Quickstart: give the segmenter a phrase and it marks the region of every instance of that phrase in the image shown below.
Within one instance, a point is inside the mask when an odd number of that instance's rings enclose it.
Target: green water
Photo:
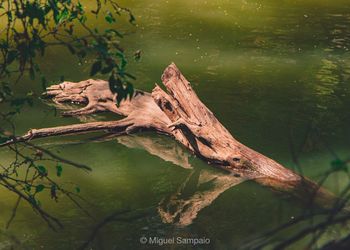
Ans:
[[[122,22],[115,24],[129,34],[122,41],[130,56],[138,49],[142,50],[141,62],[130,61],[129,70],[138,78],[134,86],[151,92],[155,82],[159,82],[162,71],[171,62],[175,62],[192,84],[201,99],[237,139],[264,154],[297,171],[292,152],[296,152],[303,174],[316,181],[322,178],[322,174],[330,168],[330,162],[336,158],[347,159],[350,155],[350,111],[350,2],[345,0],[321,1],[230,0],[212,1],[151,1],[123,0],[122,4],[131,8],[137,20],[135,28]],[[164,222],[157,211],[158,205],[162,200],[176,193],[191,173],[197,174],[202,173],[210,179],[222,176],[221,172],[193,157],[184,149],[169,138],[153,134],[147,134],[140,136],[128,137],[102,142],[79,143],[90,136],[74,136],[41,140],[36,142],[63,157],[89,165],[93,170],[90,174],[66,165],[59,181],[68,187],[79,186],[83,197],[88,201],[80,204],[91,213],[91,217],[62,195],[57,203],[51,200],[48,193],[42,193],[40,198],[43,208],[60,219],[65,228],[54,233],[24,202],[20,203],[16,216],[9,229],[4,229],[18,197],[0,188],[0,222],[1,230],[12,237],[1,236],[0,249],[9,249],[11,245],[16,249],[75,249],[82,246],[91,238],[89,249],[135,249],[154,248],[155,246],[140,244],[139,240],[141,236],[178,237],[205,237],[211,240],[210,245],[201,245],[200,248],[219,249],[235,249],[275,227],[289,221],[303,212],[305,208],[296,198],[278,194],[253,182],[243,182],[224,191],[209,205],[200,210],[189,225],[181,226]],[[55,48],[48,51],[42,65],[49,80],[56,81],[63,75],[69,80],[76,81],[88,78],[90,64],[79,65],[66,49]],[[80,121],[75,118],[63,118],[55,114],[50,106],[38,100],[33,107],[26,107],[15,121],[18,133],[22,133],[29,129],[75,123]],[[325,187],[337,195],[348,182],[346,173],[339,172],[331,175],[325,183]],[[16,87],[18,93],[32,89],[37,95],[42,91],[39,83],[24,78]],[[121,220],[109,219],[113,214],[126,208],[134,211],[144,211],[143,215]],[[13,155],[6,149],[0,149],[1,165],[13,161]],[[193,190],[216,189],[210,186],[197,187],[195,181],[190,180],[189,185]],[[187,245],[165,245],[166,249],[191,248]],[[286,239],[294,230],[277,235],[277,240]],[[88,119],[107,119],[114,116],[94,115]],[[325,239],[333,238],[336,232],[326,233]],[[303,242],[290,248],[299,249]],[[183,168],[191,165],[195,170]],[[102,26],[96,20],[93,25]],[[91,235],[98,229],[93,240]],[[174,149],[172,154],[168,155],[170,149]]]

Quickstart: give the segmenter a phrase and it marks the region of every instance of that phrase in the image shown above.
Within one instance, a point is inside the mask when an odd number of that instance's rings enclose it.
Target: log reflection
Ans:
[[[164,198],[159,204],[158,209],[159,214],[165,223],[172,223],[179,226],[186,226],[190,224],[195,220],[202,209],[211,205],[220,195],[230,188],[235,186],[247,180],[251,180],[282,194],[287,194],[300,200],[307,207],[314,207],[318,208],[320,212],[331,209],[339,200],[333,194],[306,178],[296,181],[283,181],[263,176],[256,177],[249,171],[241,171],[234,174],[224,172],[220,170],[208,169],[190,159],[191,155],[176,142],[160,136],[156,138],[143,135],[137,135],[133,136],[125,136],[117,138],[118,142],[130,148],[142,148],[151,154],[182,167],[189,169],[187,177],[174,193],[169,196]]]

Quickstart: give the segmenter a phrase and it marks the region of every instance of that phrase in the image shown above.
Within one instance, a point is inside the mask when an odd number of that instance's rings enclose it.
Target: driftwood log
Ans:
[[[151,93],[137,90],[132,98],[122,101],[118,107],[116,103],[116,95],[111,92],[107,81],[91,79],[79,82],[66,82],[48,87],[44,96],[51,98],[55,103],[60,104],[68,101],[87,105],[80,109],[63,112],[63,116],[79,116],[108,111],[126,117],[119,120],[104,122],[91,122],[50,128],[32,129],[24,135],[14,138],[0,146],[41,138],[53,136],[102,131],[106,131],[120,136],[147,130],[153,131],[173,137],[193,153],[215,167],[219,168],[240,179],[252,179],[275,190],[287,192],[300,198],[305,201],[320,204],[324,208],[330,208],[335,200],[334,196],[311,181],[297,174],[266,156],[259,153],[237,141],[223,125],[218,121],[214,115],[200,100],[189,83],[174,64],[170,64],[165,70],[161,78],[166,90],[164,90],[157,84]],[[217,197],[222,191],[242,181],[235,181],[232,185],[225,183],[213,197]]]

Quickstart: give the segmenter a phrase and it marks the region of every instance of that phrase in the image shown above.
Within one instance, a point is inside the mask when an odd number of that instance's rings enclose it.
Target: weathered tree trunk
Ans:
[[[157,84],[151,94],[141,91],[137,91],[131,100],[124,100],[118,108],[115,103],[116,97],[110,90],[107,82],[100,80],[87,80],[76,83],[67,82],[49,87],[45,95],[57,103],[72,102],[87,104],[84,108],[77,110],[62,113],[67,116],[85,115],[105,111],[109,111],[124,116],[121,120],[105,122],[94,122],[49,128],[33,129],[23,136],[15,138],[3,144],[3,146],[13,143],[51,136],[82,133],[105,130],[119,135],[133,133],[145,130],[152,130],[173,137],[196,155],[216,167],[238,176],[248,179],[254,179],[258,182],[278,190],[290,192],[308,201],[313,196],[317,202],[326,203],[325,201],[334,200],[331,195],[314,183],[302,177],[273,160],[238,142],[216,118],[213,114],[200,100],[189,83],[174,64],[170,64],[165,70],[162,76],[162,81],[167,91],[163,91]]]

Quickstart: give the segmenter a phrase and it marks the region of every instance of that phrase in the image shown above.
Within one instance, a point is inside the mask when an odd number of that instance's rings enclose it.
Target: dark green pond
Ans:
[[[350,2],[346,0],[283,0],[235,0],[185,0],[151,1],[123,0],[122,4],[130,8],[136,17],[137,25],[133,27],[121,21],[116,24],[128,33],[123,42],[130,56],[138,49],[142,50],[141,62],[130,61],[129,71],[136,75],[135,87],[151,91],[155,82],[159,82],[163,70],[170,62],[175,62],[193,86],[201,99],[238,140],[254,149],[299,172],[295,159],[299,162],[303,174],[315,181],[319,181],[337,157],[344,160],[350,156]],[[222,173],[190,155],[184,148],[169,138],[151,133],[118,138],[103,142],[83,142],[94,135],[73,136],[40,140],[36,143],[65,158],[88,165],[94,170],[88,173],[65,164],[59,183],[68,188],[80,187],[80,194],[86,201],[81,202],[82,207],[90,212],[90,217],[63,195],[55,203],[45,191],[39,195],[42,207],[62,221],[65,228],[56,232],[49,229],[43,220],[23,201],[9,229],[4,229],[17,199],[16,195],[0,188],[0,230],[11,237],[0,236],[0,249],[9,249],[11,245],[16,249],[76,249],[89,243],[88,249],[136,249],[155,248],[155,245],[141,245],[139,237],[160,237],[209,238],[211,244],[196,246],[200,249],[246,249],[248,243],[270,230],[297,217],[306,209],[300,200],[285,194],[279,194],[250,181],[234,184],[238,179],[225,179]],[[41,63],[48,79],[57,82],[62,74],[68,80],[77,81],[89,78],[90,63],[80,65],[67,49],[52,48]],[[17,133],[24,133],[27,129],[79,123],[77,118],[61,118],[50,106],[37,99],[33,107],[26,107],[15,120]],[[159,211],[169,198],[187,201],[196,195],[211,192],[218,198],[199,200],[197,205],[202,206],[186,223],[167,223]],[[343,172],[337,172],[330,175],[324,186],[337,195],[348,183],[350,178]],[[40,83],[25,78],[15,87],[20,94],[32,89],[37,95],[42,91]],[[13,161],[13,154],[5,148],[0,150],[0,164],[5,165]],[[276,240],[283,240],[302,227],[298,226],[275,235]],[[339,233],[334,229],[324,235],[319,242],[334,238]],[[162,246],[167,249],[191,249],[189,244]],[[113,115],[99,114],[85,119],[113,119]],[[121,219],[115,214],[126,209],[134,211]],[[186,190],[180,195],[174,196],[187,181]],[[298,250],[308,239],[290,247]],[[220,180],[221,187],[215,187],[210,180]],[[47,162],[49,173],[55,166]],[[190,175],[199,177],[200,186]],[[97,19],[94,25],[100,25]]]

